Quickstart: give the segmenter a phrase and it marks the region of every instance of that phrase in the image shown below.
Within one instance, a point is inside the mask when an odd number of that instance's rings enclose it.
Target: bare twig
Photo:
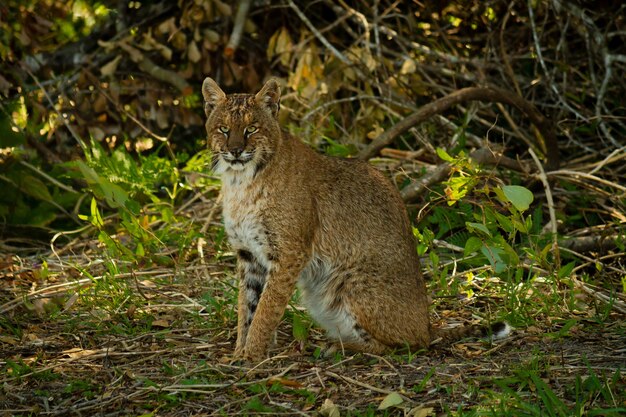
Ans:
[[[557,228],[558,224],[557,223],[555,208],[551,188],[544,170],[543,166],[532,149],[533,148],[529,148],[529,152],[535,163],[539,171],[538,175],[544,187],[550,218],[550,225],[552,234],[553,242],[552,248],[555,259],[556,269],[560,268],[560,257],[557,236],[558,231]]]

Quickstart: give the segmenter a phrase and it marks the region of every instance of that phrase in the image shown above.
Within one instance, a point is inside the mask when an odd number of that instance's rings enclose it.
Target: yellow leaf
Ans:
[[[293,49],[293,42],[288,30],[284,27],[282,27],[273,34],[269,41],[267,52],[268,59],[271,59],[276,56],[280,56],[281,65],[288,66],[291,58],[291,53]]]
[[[410,58],[407,58],[403,63],[400,72],[403,75],[407,74],[411,74],[415,72],[417,68],[416,64],[414,60]]]
[[[296,69],[290,76],[288,80],[288,86],[299,92],[302,97],[309,99],[319,92],[319,85],[323,77],[323,66],[320,60],[319,55],[315,46],[310,46],[306,49],[301,51]]]

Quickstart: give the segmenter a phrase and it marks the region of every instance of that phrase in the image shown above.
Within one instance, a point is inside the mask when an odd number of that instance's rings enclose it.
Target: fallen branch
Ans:
[[[603,235],[594,235],[592,236],[586,236],[570,238],[565,238],[559,242],[559,246],[575,252],[605,252],[617,248],[617,242],[620,240],[624,241],[624,236],[616,235],[611,235],[607,236]]]
[[[399,122],[390,129],[381,134],[359,153],[358,158],[365,160],[369,159],[375,155],[384,147],[390,144],[397,137],[416,125],[426,120],[433,115],[441,113],[455,105],[470,101],[482,101],[509,104],[515,107],[524,113],[537,128],[540,134],[537,138],[539,147],[545,153],[547,161],[546,166],[548,170],[558,169],[559,163],[559,153],[555,133],[549,121],[530,103],[515,93],[494,87],[469,87],[454,92],[423,106],[414,113]]]

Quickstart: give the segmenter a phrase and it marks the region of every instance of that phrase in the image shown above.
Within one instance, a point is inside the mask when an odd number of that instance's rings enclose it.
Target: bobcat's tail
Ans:
[[[512,328],[507,322],[496,322],[489,326],[481,325],[477,325],[461,326],[453,328],[441,329],[433,329],[432,334],[433,343],[442,340],[448,342],[452,342],[467,337],[484,338],[488,338],[491,340],[496,340],[504,338],[512,332]]]

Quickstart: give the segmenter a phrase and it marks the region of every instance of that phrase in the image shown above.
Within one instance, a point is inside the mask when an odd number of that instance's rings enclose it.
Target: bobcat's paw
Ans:
[[[242,346],[237,346],[234,351],[232,356],[233,360],[237,360],[244,359],[245,351],[244,347]]]
[[[243,355],[242,359],[249,362],[253,363],[257,363],[260,362],[266,358],[265,352],[260,350],[255,350],[245,349]]]

